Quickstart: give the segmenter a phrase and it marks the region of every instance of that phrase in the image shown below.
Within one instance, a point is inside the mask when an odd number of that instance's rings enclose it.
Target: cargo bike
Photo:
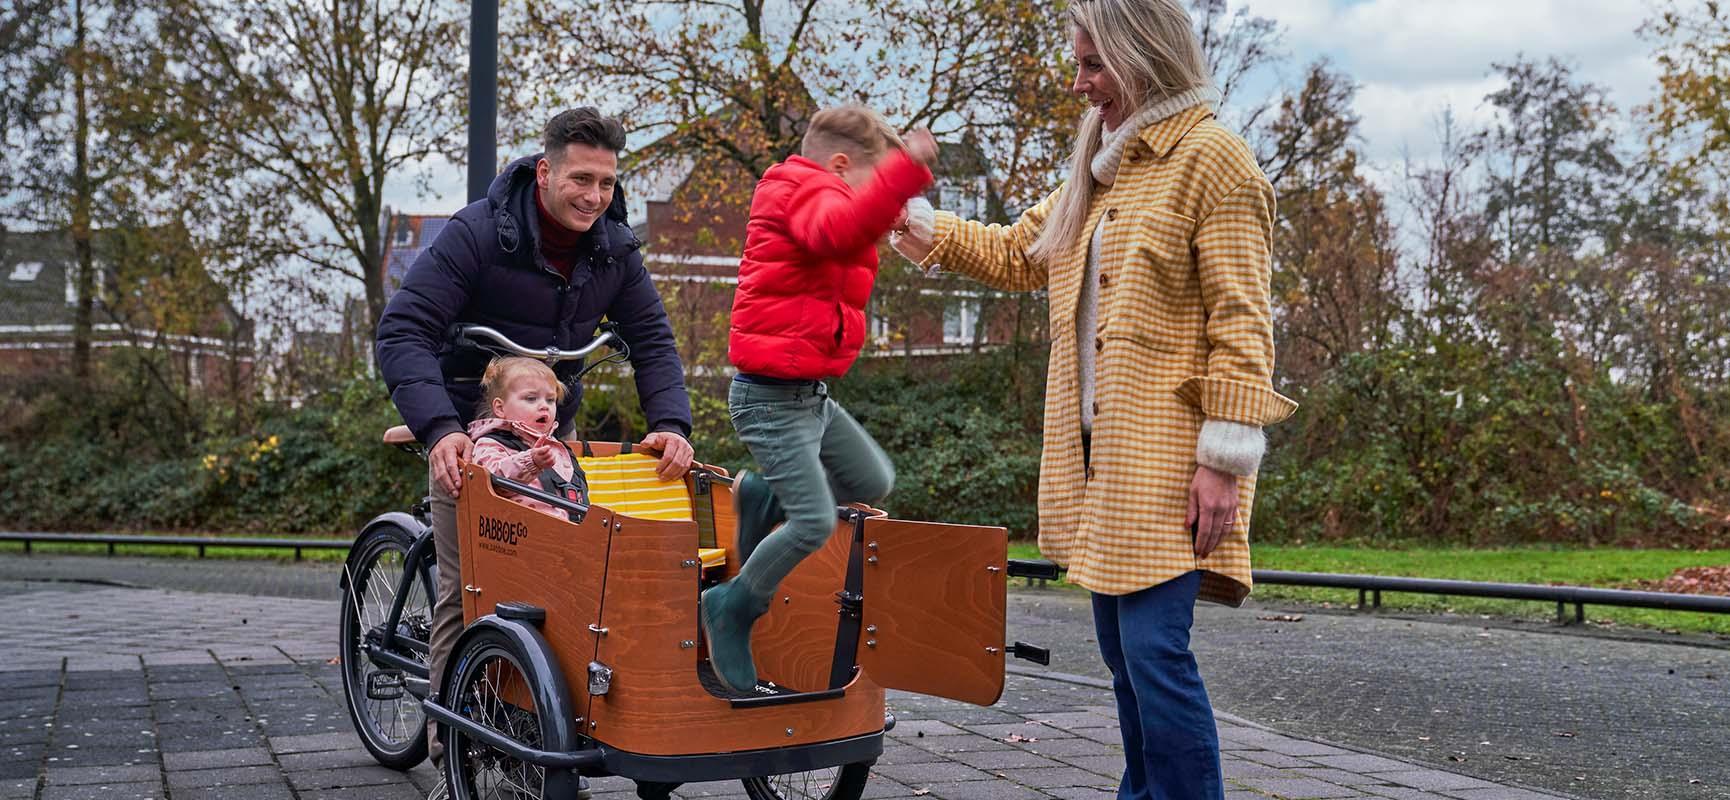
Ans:
[[[650,518],[621,511],[634,488],[593,483],[585,504],[463,464],[458,505],[464,631],[453,648],[442,687],[429,686],[427,662],[437,573],[426,503],[374,518],[358,535],[341,577],[341,672],[348,708],[364,746],[385,766],[406,770],[426,758],[428,717],[440,724],[447,784],[454,798],[575,798],[579,775],[633,778],[640,797],[659,800],[683,783],[737,779],[756,800],[859,798],[895,718],[885,710],[885,690],[895,689],[991,706],[1003,691],[1006,657],[1049,662],[1043,648],[1005,641],[1006,580],[1015,575],[1045,576],[1052,568],[1043,562],[1009,562],[1004,528],[899,520],[864,505],[838,507],[834,536],[790,575],[752,634],[759,684],[749,694],[730,691],[712,673],[698,620],[698,592],[735,574],[732,479],[724,469],[698,463],[684,478],[677,513]],[[526,349],[488,328],[462,327],[455,338],[464,346],[558,362],[581,361],[608,344],[616,351],[577,374],[629,355],[614,329],[604,326],[598,338],[580,350]],[[630,458],[629,444],[573,442],[584,459]],[[533,497],[565,511],[564,520],[509,501],[511,493]],[[401,425],[385,433],[386,444],[417,450],[412,435]]]

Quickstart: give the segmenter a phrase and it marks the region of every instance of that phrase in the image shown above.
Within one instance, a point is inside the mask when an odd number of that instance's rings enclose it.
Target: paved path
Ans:
[[[358,745],[343,709],[332,643],[337,607],[333,601],[67,582],[78,571],[94,569],[167,583],[204,581],[204,588],[236,589],[247,573],[266,571],[283,587],[329,585],[330,567],[275,567],[247,562],[140,562],[129,560],[0,558],[0,591],[10,611],[0,629],[0,800],[99,798],[412,798],[422,796],[433,777],[425,765],[405,775],[377,767]],[[1057,680],[1015,674],[1001,703],[990,709],[894,692],[890,704],[901,720],[870,780],[867,797],[1110,799],[1122,761],[1109,694],[1084,675]],[[1283,734],[1222,714],[1221,726],[1231,798],[1368,798],[1481,800],[1556,797],[1411,762]],[[1061,594],[1034,592],[1017,595],[1017,614],[1037,630],[1041,622],[1022,606],[1075,610]],[[681,797],[741,796],[737,783],[684,786]],[[595,783],[600,796],[633,797],[629,782],[606,778]],[[17,580],[19,571],[58,575],[60,583]]]
[[[1730,799],[1730,762],[1724,733],[1730,730],[1730,639],[1580,628],[1464,617],[1376,615],[1253,607],[1244,608],[1199,607],[1194,642],[1215,706],[1291,734],[1439,767],[1493,782],[1521,784],[1584,797],[1653,800]],[[0,557],[0,593],[8,591],[5,579],[92,578],[179,590],[329,600],[335,565],[90,557]],[[1020,589],[1011,595],[1011,636],[1053,648],[1053,671],[1103,678],[1084,594]],[[11,584],[32,592],[54,584]]]

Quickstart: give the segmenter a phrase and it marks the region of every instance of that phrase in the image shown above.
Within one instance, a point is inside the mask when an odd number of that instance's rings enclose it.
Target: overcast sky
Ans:
[[[1403,147],[1419,157],[1435,152],[1434,122],[1437,111],[1450,105],[1463,123],[1481,123],[1491,117],[1482,97],[1501,86],[1491,75],[1491,63],[1511,61],[1522,52],[1530,58],[1560,57],[1576,65],[1578,77],[1607,87],[1611,101],[1624,112],[1651,98],[1658,70],[1647,45],[1634,32],[1651,11],[1644,0],[1257,0],[1248,4],[1253,12],[1284,24],[1294,64],[1287,71],[1294,80],[1303,64],[1326,55],[1361,85],[1355,108],[1361,116],[1364,145],[1370,160],[1385,163],[1399,158]]]
[[[1306,65],[1324,55],[1361,85],[1355,108],[1362,118],[1362,143],[1374,167],[1393,168],[1405,152],[1421,159],[1435,153],[1434,120],[1448,106],[1470,128],[1491,116],[1482,98],[1501,84],[1491,75],[1491,63],[1510,61],[1522,53],[1532,58],[1559,56],[1576,65],[1580,77],[1609,88],[1611,101],[1624,111],[1650,99],[1657,71],[1648,46],[1634,32],[1651,11],[1646,0],[1232,0],[1233,9],[1247,4],[1254,13],[1277,20],[1285,29],[1285,42],[1291,57],[1278,76],[1265,76],[1259,90],[1299,80]],[[392,207],[413,212],[450,213],[462,202],[465,180],[462,169],[443,163],[431,165],[435,196],[420,198],[406,176],[387,186],[387,201]]]

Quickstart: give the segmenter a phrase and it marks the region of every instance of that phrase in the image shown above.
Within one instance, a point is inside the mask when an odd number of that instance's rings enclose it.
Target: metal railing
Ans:
[[[1252,570],[1254,583],[1262,584],[1351,589],[1359,591],[1358,609],[1381,608],[1381,593],[1386,591],[1556,602],[1558,622],[1567,623],[1566,606],[1574,605],[1574,622],[1585,622],[1584,608],[1586,604],[1709,613],[1730,613],[1730,597],[1559,585],[1519,584],[1403,577],[1266,570]],[[1026,578],[1030,583],[1057,579],[1063,569],[1050,561],[1010,559],[1009,576]]]
[[[348,550],[353,540],[281,538],[213,537],[158,535],[90,534],[21,532],[0,531],[0,542],[11,541],[22,542],[26,554],[32,553],[34,544],[55,543],[106,545],[108,555],[115,556],[117,546],[129,545],[195,547],[199,558],[205,558],[207,548],[293,549],[295,561],[303,560],[303,550]]]
[[[1613,606],[1708,613],[1730,613],[1730,597],[1559,585],[1523,584],[1403,577],[1264,570],[1253,570],[1254,582],[1278,585],[1355,589],[1359,594],[1358,608],[1380,608],[1384,591],[1556,602],[1558,622],[1567,622],[1566,606],[1573,605],[1575,622],[1585,622],[1585,605]]]
[[[1358,590],[1360,609],[1381,608],[1383,591],[1552,602],[1556,604],[1558,622],[1568,622],[1567,607],[1573,606],[1573,622],[1585,622],[1585,605],[1611,606],[1706,613],[1730,613],[1730,597],[1556,585],[1504,583],[1406,577],[1269,570],[1253,570],[1253,580],[1261,584]],[[115,555],[117,546],[130,545],[195,547],[199,558],[205,557],[207,548],[292,549],[296,560],[302,560],[304,550],[348,550],[352,539],[248,538],[224,538],[195,536],[47,533],[0,531],[0,541],[22,542],[27,555],[36,543],[105,544],[109,555]],[[1056,579],[1061,571],[1056,565],[1036,560],[1012,560],[1010,576],[1027,578],[1029,584]]]

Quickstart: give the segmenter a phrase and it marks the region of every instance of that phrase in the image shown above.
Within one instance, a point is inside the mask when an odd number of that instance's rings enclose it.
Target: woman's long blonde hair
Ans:
[[[1212,79],[1190,16],[1178,0],[1072,0],[1068,12],[1071,28],[1085,31],[1098,50],[1103,66],[1132,106],[1123,110],[1125,120],[1149,104],[1180,93],[1212,85]],[[1029,252],[1030,258],[1052,265],[1078,243],[1097,185],[1091,174],[1091,164],[1104,141],[1103,122],[1097,109],[1089,108],[1081,122],[1067,182]]]

